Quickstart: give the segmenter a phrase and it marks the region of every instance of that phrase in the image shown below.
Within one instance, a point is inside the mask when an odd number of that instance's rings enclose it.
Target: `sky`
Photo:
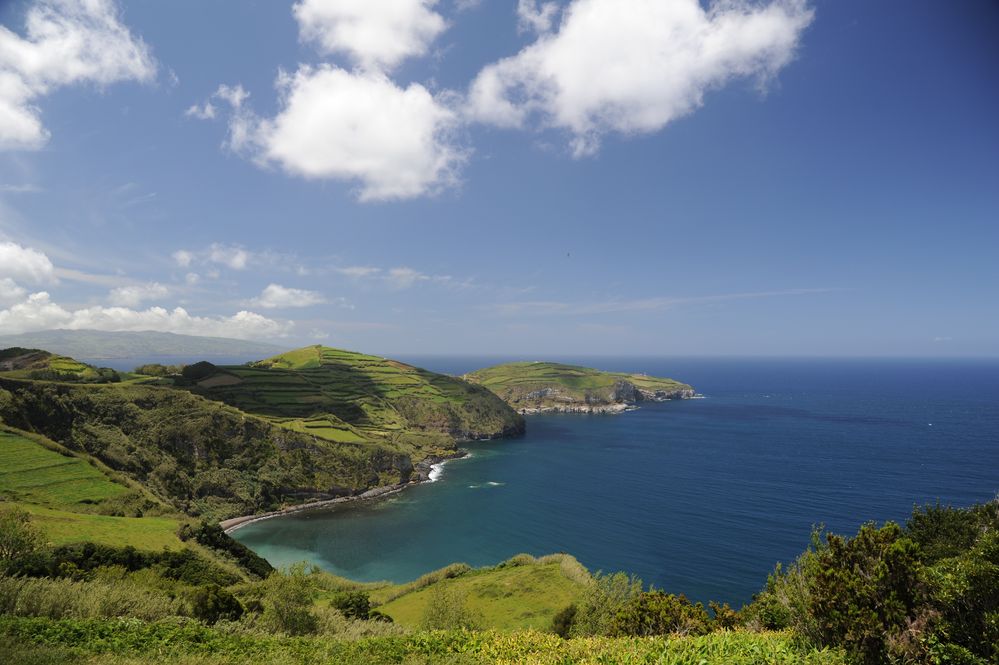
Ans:
[[[112,0],[0,1],[0,335],[55,328],[165,331],[272,341],[289,347],[318,343],[379,354],[611,355],[998,356],[999,352],[999,4],[988,0],[716,0],[357,0],[116,2]]]

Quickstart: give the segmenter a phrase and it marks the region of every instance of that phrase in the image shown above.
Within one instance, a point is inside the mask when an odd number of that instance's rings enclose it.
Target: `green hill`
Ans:
[[[208,398],[230,404],[244,411],[268,418],[284,427],[339,442],[376,441],[423,450],[453,451],[454,440],[484,439],[518,434],[523,431],[523,420],[489,391],[459,379],[435,373],[393,360],[320,346],[309,346],[243,366],[211,366],[191,367],[186,374],[194,380],[191,390]]]
[[[56,355],[46,350],[17,347],[0,350],[0,373],[10,377],[55,381],[91,383],[107,383],[121,381],[120,375],[112,369],[94,367],[66,356]]]
[[[488,388],[520,413],[555,412],[596,413],[610,413],[622,411],[639,402],[689,398],[694,395],[693,387],[672,379],[652,377],[646,375],[608,372],[595,369],[549,362],[514,362],[495,366],[470,373],[462,378]]]
[[[0,419],[8,425],[49,438],[68,449],[89,455],[140,484],[174,509],[187,514],[220,519],[275,510],[304,502],[356,495],[376,487],[401,485],[422,478],[422,461],[456,454],[457,439],[493,437],[522,432],[523,419],[487,390],[456,379],[380,358],[311,346],[249,366],[217,367],[205,361],[186,367],[182,376],[135,378],[115,383],[89,383],[90,366],[42,351],[15,349],[0,353]]]

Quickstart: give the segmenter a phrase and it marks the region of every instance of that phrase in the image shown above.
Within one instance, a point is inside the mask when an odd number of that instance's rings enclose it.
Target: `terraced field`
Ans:
[[[73,507],[85,502],[94,503],[126,493],[128,488],[112,481],[99,470],[78,457],[62,455],[22,436],[10,432],[0,431],[0,494],[8,500],[31,503],[51,507]]]
[[[440,434],[460,438],[479,438],[496,436],[522,428],[522,421],[489,392],[457,379],[384,358],[312,345],[245,366],[222,366],[199,380],[193,390],[211,399],[225,402],[249,413],[266,416],[285,427],[337,442],[355,442],[384,439],[394,434],[419,432]]]

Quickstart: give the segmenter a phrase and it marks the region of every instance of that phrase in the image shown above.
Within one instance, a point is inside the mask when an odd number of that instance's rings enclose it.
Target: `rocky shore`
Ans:
[[[414,466],[414,474],[408,482],[372,488],[358,494],[338,497],[331,499],[313,501],[286,507],[279,510],[251,515],[235,517],[220,521],[219,525],[226,533],[230,533],[239,528],[255,522],[305,511],[321,509],[352,502],[381,498],[400,491],[408,487],[431,481],[430,476],[433,466],[453,459],[457,459],[467,456],[468,452],[461,450],[455,450],[454,454],[445,456],[438,455],[428,456]]]
[[[588,394],[585,399],[581,400],[557,388],[549,387],[529,393],[512,405],[522,415],[528,415],[546,413],[584,414],[616,414],[637,409],[640,402],[660,402],[681,399],[692,399],[695,395],[695,390],[686,388],[675,390],[648,390],[639,388],[628,382],[617,382],[609,399],[596,398]],[[529,405],[523,404],[534,402]]]

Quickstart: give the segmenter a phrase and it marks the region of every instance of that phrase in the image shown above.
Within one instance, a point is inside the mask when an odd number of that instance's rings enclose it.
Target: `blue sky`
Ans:
[[[999,355],[999,8],[994,2],[822,1],[565,0],[561,2],[425,0],[171,3],[51,0],[0,5],[0,333],[59,327],[162,330],[274,340],[289,346],[318,342],[376,353],[747,355]]]

